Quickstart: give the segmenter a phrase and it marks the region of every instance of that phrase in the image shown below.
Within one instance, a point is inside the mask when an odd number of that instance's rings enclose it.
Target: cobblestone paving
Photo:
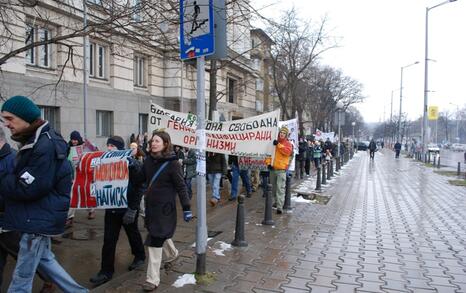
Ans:
[[[263,216],[263,201],[258,198],[247,206],[246,239],[250,246],[226,251],[224,256],[216,256],[210,248],[207,257],[209,271],[214,273],[216,281],[209,285],[190,285],[180,288],[171,286],[179,275],[194,271],[196,258],[192,249],[185,249],[175,267],[162,275],[162,283],[157,292],[466,292],[466,207],[466,188],[450,186],[445,178],[416,162],[403,158],[395,160],[392,151],[385,150],[377,155],[374,162],[370,162],[367,154],[361,152],[343,168],[338,177],[332,179],[324,192],[333,196],[327,205],[295,203],[293,213],[273,217],[276,223],[273,227],[259,225]],[[141,292],[141,285],[144,280],[144,271],[138,271],[113,281],[94,292]],[[222,212],[224,218],[209,219],[209,230],[213,228],[225,231],[208,243],[215,247],[217,241],[232,242],[234,226],[234,208]]]

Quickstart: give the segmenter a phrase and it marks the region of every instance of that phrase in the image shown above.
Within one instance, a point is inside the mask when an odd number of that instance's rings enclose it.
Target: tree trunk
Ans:
[[[213,120],[213,114],[217,109],[217,72],[218,70],[217,65],[217,61],[215,60],[211,60],[210,63],[210,67],[209,78],[210,76],[209,85],[209,105],[208,118],[209,120]]]

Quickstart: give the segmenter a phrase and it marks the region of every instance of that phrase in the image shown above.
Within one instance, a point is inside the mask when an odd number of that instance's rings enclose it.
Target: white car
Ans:
[[[466,146],[465,144],[455,143],[453,145],[452,143],[451,150],[456,151],[466,151]]]
[[[440,152],[440,149],[437,144],[431,143],[432,144],[428,144],[427,147],[428,151],[431,152],[436,152],[436,153]]]

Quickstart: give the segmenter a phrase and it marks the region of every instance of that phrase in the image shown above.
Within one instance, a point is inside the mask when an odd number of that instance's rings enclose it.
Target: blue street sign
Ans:
[[[213,5],[212,0],[180,0],[180,57],[182,60],[194,58],[213,54],[215,49],[214,46],[214,26]]]

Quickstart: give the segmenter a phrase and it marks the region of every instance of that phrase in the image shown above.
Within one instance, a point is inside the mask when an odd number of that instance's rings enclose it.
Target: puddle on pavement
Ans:
[[[311,200],[316,204],[320,204],[325,205],[330,201],[331,197],[330,195],[317,193],[312,192],[310,193],[305,193],[307,194],[302,193],[298,193],[297,196],[300,196],[307,200]]]
[[[88,229],[80,230],[65,232],[62,237],[67,239],[76,240],[93,240],[96,238],[97,234],[97,233],[94,228],[90,228]]]

